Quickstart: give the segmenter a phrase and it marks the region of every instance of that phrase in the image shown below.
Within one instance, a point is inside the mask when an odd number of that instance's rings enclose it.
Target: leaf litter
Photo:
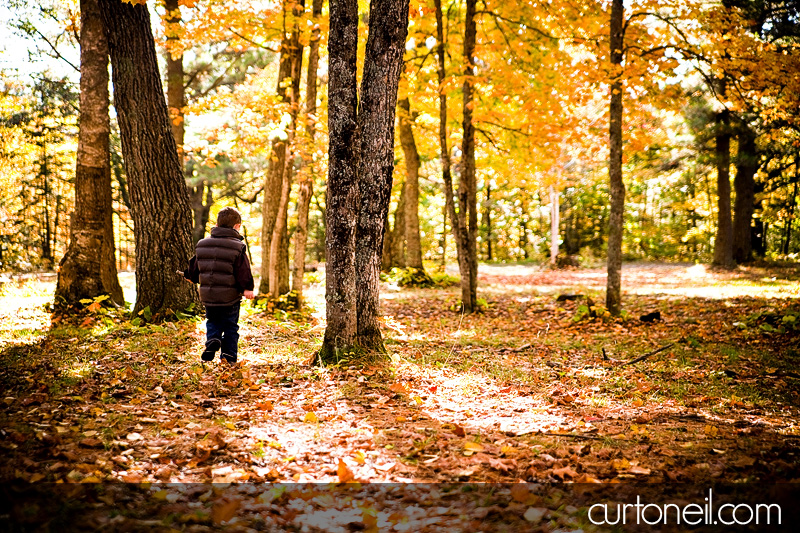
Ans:
[[[486,270],[481,276],[488,309],[466,318],[452,311],[459,295],[453,288],[386,292],[382,310],[393,327],[385,330],[392,359],[384,365],[313,368],[303,365],[325,328],[315,317],[294,321],[248,309],[244,318],[240,365],[201,364],[202,322],[192,320],[136,327],[123,320],[52,324],[39,299],[15,298],[16,310],[5,309],[0,341],[2,398],[0,442],[4,455],[0,473],[5,481],[88,483],[122,481],[146,495],[150,511],[172,509],[179,522],[216,525],[271,516],[285,525],[311,520],[351,520],[367,530],[389,524],[396,530],[432,530],[486,513],[496,522],[538,524],[549,519],[570,528],[580,513],[556,513],[557,505],[527,488],[538,483],[800,481],[797,374],[798,332],[785,317],[798,316],[797,271],[768,272],[785,297],[764,298],[759,281],[766,273],[743,269],[733,276],[679,265],[637,265],[624,271],[628,320],[577,319],[580,301],[555,301],[558,293],[579,291],[600,302],[597,271]],[[506,490],[466,503],[452,496],[461,483],[507,483]],[[628,360],[673,342],[671,349],[630,366],[615,366],[602,359],[601,347],[617,360]],[[395,501],[389,488],[380,494],[378,482],[403,492],[401,503],[376,510],[376,500]],[[370,493],[348,512],[340,497],[349,490]],[[285,506],[300,499],[306,507],[287,513],[253,513]],[[645,324],[635,317],[658,308],[663,320]],[[237,489],[178,490],[209,482]],[[436,512],[423,491],[438,491]],[[711,286],[724,297],[697,297]],[[113,519],[99,511],[92,515],[98,524]],[[16,315],[30,334],[20,339]],[[145,510],[130,520],[149,520]]]

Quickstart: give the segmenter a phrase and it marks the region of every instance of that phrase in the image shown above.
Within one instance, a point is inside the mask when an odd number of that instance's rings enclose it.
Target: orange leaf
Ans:
[[[212,522],[216,525],[229,521],[236,513],[240,505],[240,501],[235,499],[233,500],[226,500],[222,499],[214,503],[211,513]]]
[[[527,501],[530,495],[530,491],[526,485],[522,484],[513,484],[511,488],[511,495],[513,500],[519,503],[523,503]]]
[[[354,473],[350,470],[342,459],[339,459],[337,471],[340,483],[346,483],[355,479]]]

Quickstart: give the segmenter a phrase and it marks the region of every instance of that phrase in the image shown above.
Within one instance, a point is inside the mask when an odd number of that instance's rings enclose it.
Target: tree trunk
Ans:
[[[389,270],[393,267],[406,268],[406,220],[405,216],[406,208],[406,194],[405,181],[400,186],[400,194],[394,217],[394,224],[391,238],[392,242],[391,255],[391,260],[389,266]]]
[[[176,278],[176,269],[184,270],[193,252],[191,241],[191,209],[174,138],[171,131],[169,115],[159,73],[149,14],[145,5],[134,5],[116,0],[98,0],[106,28],[113,71],[114,100],[117,113],[126,172],[129,181],[131,212],[135,230],[137,297],[134,314],[148,307],[153,315],[166,315],[171,311],[182,310],[199,301],[195,286]]]
[[[751,228],[755,206],[755,181],[754,177],[759,167],[759,156],[757,152],[755,132],[744,123],[738,133],[738,148],[736,164],[736,175],[734,179],[735,197],[733,231],[733,257],[736,262],[743,263],[750,261],[752,255]]]
[[[327,325],[322,347],[316,358],[324,363],[334,362],[354,348],[377,352],[385,352],[378,322],[379,274],[384,230],[391,190],[394,152],[394,125],[397,90],[408,23],[408,0],[373,0],[370,5],[369,26],[359,107],[356,86],[356,61],[358,34],[358,6],[356,0],[333,0],[330,5],[329,72],[329,172],[327,204],[327,248],[328,259],[326,277]]]
[[[717,116],[716,133],[716,154],[718,201],[718,222],[714,250],[713,265],[728,269],[732,269],[735,265],[733,257],[733,229],[731,219],[731,195],[730,172],[730,118],[728,110],[720,112]]]
[[[298,302],[302,303],[303,283],[307,239],[308,235],[308,221],[310,202],[313,195],[313,179],[314,175],[313,158],[309,150],[307,165],[308,169],[299,185],[299,193],[297,207],[298,222],[294,235],[294,254],[292,284],[292,289],[297,296]],[[316,127],[317,71],[319,59],[320,31],[319,22],[322,12],[322,0],[313,0],[312,7],[312,19],[314,24],[310,41],[306,83],[306,134],[308,138],[309,146],[313,147]]]
[[[405,196],[404,216],[405,222],[406,252],[406,264],[408,267],[423,270],[419,221],[419,177],[420,159],[412,128],[413,120],[411,115],[409,98],[406,97],[398,101],[398,123],[399,137],[405,160],[406,178],[404,186]]]
[[[451,226],[455,242],[462,287],[462,301],[464,297],[464,286],[469,284],[469,268],[466,255],[467,251],[466,239],[467,240],[466,228],[461,225],[462,219],[457,215],[456,211],[451,169],[452,165],[447,139],[447,100],[445,88],[445,58],[443,17],[441,0],[434,0],[435,6],[437,26],[437,44],[436,48],[437,62],[437,72],[439,100],[439,131],[440,153],[442,164],[443,185],[445,200],[445,209],[451,219]],[[467,288],[466,295],[470,294]]]
[[[790,252],[790,246],[792,230],[792,225],[795,218],[795,209],[798,197],[798,186],[797,165],[795,165],[796,168],[795,173],[794,194],[789,197],[788,216],[786,219],[786,224],[782,251],[783,255],[788,255]]]
[[[625,190],[622,168],[622,128],[623,110],[622,87],[623,27],[623,0],[612,0],[610,28],[610,59],[613,71],[613,77],[611,83],[609,141],[610,158],[609,163],[610,202],[607,260],[607,280],[606,307],[613,316],[619,315],[621,310],[621,278],[622,256],[623,217]]]
[[[475,18],[476,0],[466,0],[466,7],[464,41],[464,80],[462,88],[463,100],[463,126],[461,172],[459,184],[459,225],[461,231],[466,230],[465,263],[467,275],[462,272],[462,309],[468,313],[477,310],[477,210],[474,126],[472,119],[474,103],[474,79],[475,69],[474,54],[476,39],[476,23]]]
[[[270,243],[269,268],[269,291],[274,296],[279,296],[289,292],[288,239],[288,206],[294,172],[294,144],[296,133],[303,51],[303,46],[300,41],[299,19],[303,13],[305,0],[300,0],[291,5],[294,21],[290,36],[288,49],[281,51],[281,61],[285,52],[288,57],[291,88],[289,96],[290,110],[290,117],[289,129],[285,145],[284,168],[282,174],[279,203]]]
[[[109,146],[110,125],[109,121],[108,64],[108,45],[97,0],[81,0],[80,8],[81,14],[80,45],[81,60],[79,141],[75,181],[75,207],[71,222],[69,247],[60,264],[55,299],[56,307],[77,307],[81,300],[107,294],[115,305],[124,305],[123,293],[117,277],[112,219],[112,201]]]
[[[357,171],[358,156],[357,109],[357,80],[358,6],[356,0],[331,0],[329,9],[330,31],[328,43],[329,59],[329,110],[328,114],[329,144],[328,180],[326,194],[326,311],[327,322],[322,346],[316,358],[323,363],[333,363],[346,356],[355,344],[357,327],[355,254],[356,224],[358,213],[358,194]]]
[[[559,249],[559,240],[560,214],[559,195],[554,186],[550,185],[549,190],[551,203],[550,218],[550,231],[551,235],[550,252],[550,263],[551,267],[556,267]]]
[[[483,225],[486,229],[486,246],[487,250],[486,253],[487,261],[493,261],[492,250],[492,233],[491,210],[491,186],[487,181],[486,186],[486,199],[484,207],[483,220]]]
[[[392,229],[390,224],[390,220],[387,211],[387,216],[385,220],[384,240],[382,249],[381,270],[384,272],[389,272],[392,267],[392,253],[394,237]]]
[[[266,294],[270,292],[269,280],[270,276],[270,261],[272,237],[278,215],[286,164],[288,134],[281,137],[277,137],[272,141],[270,165],[265,178],[264,189],[264,197],[262,205],[262,221],[261,242],[262,246],[259,293]],[[282,36],[277,86],[276,93],[281,101],[287,101],[287,87],[284,80],[292,77],[293,57],[292,38],[293,34],[283,31]],[[283,6],[284,22],[287,16],[288,0],[284,0]]]
[[[388,210],[393,180],[395,116],[399,78],[403,67],[403,57],[408,25],[409,0],[373,0],[370,5],[369,24],[370,31],[367,40],[358,116],[360,151],[358,170],[359,204],[355,258],[357,299],[357,343],[364,350],[385,352],[379,324],[379,278],[385,218]]]

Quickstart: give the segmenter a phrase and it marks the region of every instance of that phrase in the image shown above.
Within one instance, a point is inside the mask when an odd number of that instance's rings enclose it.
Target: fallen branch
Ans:
[[[647,358],[651,356],[659,353],[673,346],[675,343],[669,343],[669,344],[631,360],[623,360],[615,359],[608,357],[606,353],[605,348],[602,349],[603,360],[608,362],[617,363],[617,366],[625,366],[637,363],[642,361]]]

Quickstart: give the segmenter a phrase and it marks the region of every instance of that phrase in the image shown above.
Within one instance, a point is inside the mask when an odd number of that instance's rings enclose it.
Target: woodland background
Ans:
[[[797,5],[793,2],[727,1],[720,4],[637,2],[626,8],[625,64],[623,73],[625,210],[622,247],[624,258],[711,262],[730,193],[736,229],[736,261],[797,257],[798,115]],[[561,204],[557,231],[562,261],[593,265],[605,258],[609,220],[608,147],[608,97],[612,70],[608,57],[609,5],[603,2],[483,3],[478,7],[475,57],[476,199],[480,215],[475,238],[481,261],[548,261],[554,197]],[[274,155],[296,119],[284,81],[278,81],[282,34],[295,41],[307,58],[312,40],[319,43],[316,76],[296,78],[298,97],[307,95],[307,79],[319,85],[310,129],[293,136],[294,178],[286,229],[290,237],[297,226],[299,183],[313,183],[308,216],[306,262],[323,263],[327,125],[327,16],[314,17],[310,5],[295,13],[291,3],[183,1],[151,5],[165,88],[181,93],[170,104],[175,130],[182,130],[185,178],[192,197],[195,240],[207,232],[219,207],[235,204],[244,213],[246,238],[257,267],[269,246],[262,234],[263,192]],[[1,76],[2,120],[0,203],[0,270],[18,272],[54,269],[66,251],[73,203],[78,106],[78,2],[27,3],[14,1],[8,12]],[[406,265],[409,254],[438,265],[455,260],[455,248],[445,211],[439,137],[439,94],[447,95],[446,126],[456,183],[460,172],[464,6],[460,3],[443,4],[444,72],[438,72],[435,5],[412,1],[399,99],[395,170],[384,269]],[[113,221],[118,270],[134,267],[133,223],[116,122],[112,116]],[[419,240],[406,241],[405,194],[409,171],[418,173]],[[731,192],[720,186],[718,141],[729,143]],[[166,70],[180,66],[182,83],[170,84]]]

